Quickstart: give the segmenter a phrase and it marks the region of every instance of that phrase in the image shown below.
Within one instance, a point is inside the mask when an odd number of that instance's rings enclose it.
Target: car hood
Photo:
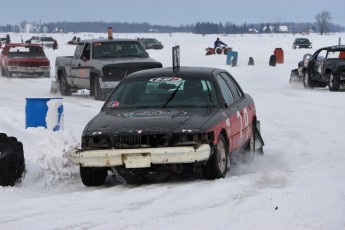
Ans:
[[[155,109],[122,110],[114,110],[102,111],[89,122],[84,131],[84,135],[91,135],[95,132],[99,134],[103,133],[114,132],[148,131],[167,132],[183,132],[183,130],[201,131],[205,131],[206,125],[217,112],[217,109],[206,108],[170,109],[160,109]]]
[[[97,59],[93,59],[94,61],[99,63],[103,65],[124,65],[131,64],[150,63],[155,63],[160,64],[157,61],[149,57],[128,57],[124,58],[107,58]]]

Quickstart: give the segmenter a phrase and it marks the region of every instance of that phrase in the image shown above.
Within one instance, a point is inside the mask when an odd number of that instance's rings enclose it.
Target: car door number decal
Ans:
[[[86,77],[86,70],[84,69],[80,69],[80,77],[83,77],[81,78]]]
[[[240,119],[240,138],[239,142],[241,142],[243,138],[243,122],[242,117],[240,111],[237,111],[237,118]],[[247,108],[246,107],[243,109],[244,125],[246,127],[248,127],[249,120]],[[249,135],[249,129],[247,129],[247,139]]]

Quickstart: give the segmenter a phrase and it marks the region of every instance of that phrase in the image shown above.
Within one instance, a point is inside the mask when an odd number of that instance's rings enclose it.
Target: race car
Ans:
[[[90,120],[84,129],[81,140],[81,148],[70,150],[71,161],[80,166],[80,173],[83,184],[87,186],[98,186],[103,185],[109,171],[123,176],[160,173],[165,172],[171,173],[198,172],[206,179],[224,178],[229,170],[231,161],[236,154],[241,154],[247,159],[253,160],[255,153],[263,154],[264,143],[260,133],[260,123],[257,117],[255,104],[251,96],[245,93],[232,75],[221,69],[202,67],[180,67],[177,72],[175,68],[160,68],[139,71],[126,76],[115,88],[105,102],[100,112]]]

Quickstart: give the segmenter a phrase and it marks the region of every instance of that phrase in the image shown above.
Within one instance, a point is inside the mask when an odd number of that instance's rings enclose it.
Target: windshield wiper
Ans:
[[[181,82],[177,87],[171,94],[167,99],[167,100],[162,107],[162,108],[166,108],[167,104],[174,98],[179,88],[182,84],[184,82]]]

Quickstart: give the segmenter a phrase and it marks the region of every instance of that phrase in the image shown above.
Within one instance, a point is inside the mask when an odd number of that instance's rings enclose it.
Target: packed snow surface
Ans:
[[[180,44],[181,66],[205,66],[226,69],[237,79],[244,91],[253,97],[261,125],[265,154],[251,163],[235,165],[224,179],[209,181],[199,178],[183,177],[160,183],[145,183],[124,185],[110,177],[102,187],[85,187],[80,179],[78,166],[71,163],[68,154],[69,150],[80,145],[81,134],[86,123],[98,113],[103,103],[90,97],[86,89],[63,99],[63,129],[54,132],[49,128],[25,128],[26,115],[25,108],[26,98],[61,98],[60,94],[50,93],[51,81],[55,80],[55,57],[73,55],[75,46],[66,44],[75,35],[84,39],[106,37],[107,34],[80,33],[76,34],[51,34],[59,42],[59,50],[45,49],[52,66],[50,79],[20,78],[10,78],[0,77],[0,131],[16,137],[23,143],[27,171],[21,182],[12,187],[0,187],[0,229],[290,229],[345,229],[345,153],[344,149],[345,111],[345,91],[331,92],[326,88],[304,89],[301,83],[289,84],[290,73],[306,53],[311,53],[324,46],[337,45],[340,38],[345,39],[344,34],[319,35],[263,34],[228,35],[164,34],[115,34],[115,37],[135,38],[140,37],[154,37],[163,43],[164,50],[148,50],[151,57],[162,62],[164,67],[172,66],[172,47]],[[213,47],[213,42],[218,37],[239,53],[238,66],[226,65],[226,55],[205,55],[207,47]],[[284,50],[284,63],[275,67],[269,66],[269,59],[276,47]],[[292,49],[292,42],[297,37],[306,37],[312,41],[313,49]],[[29,39],[33,34],[10,34],[12,42]],[[254,58],[255,66],[248,66],[249,56]],[[54,115],[48,115],[48,124],[53,120]],[[60,104],[55,102],[49,108],[55,108]]]

